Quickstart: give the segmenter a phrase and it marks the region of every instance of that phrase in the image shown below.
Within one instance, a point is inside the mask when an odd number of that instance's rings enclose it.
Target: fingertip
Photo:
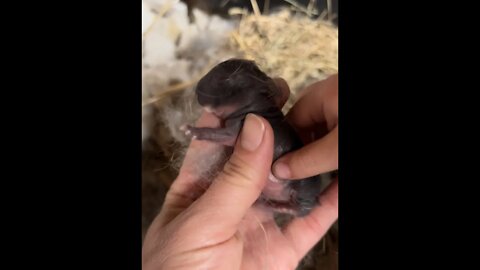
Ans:
[[[288,99],[290,95],[290,89],[287,82],[282,78],[278,77],[277,78],[273,78],[273,80],[275,84],[279,90],[280,91],[279,95],[276,100],[277,106],[280,108],[282,108],[288,100]]]
[[[243,126],[239,140],[239,145],[244,149],[251,152],[256,150],[261,144],[263,140],[265,131],[265,122],[259,117],[254,114],[249,113],[246,117],[245,120],[244,126]]]
[[[274,163],[272,170],[275,177],[282,179],[290,179],[292,175],[291,176],[291,171],[288,165],[285,161],[281,160],[279,160]]]
[[[289,85],[288,84],[285,79],[284,79],[280,77],[277,77],[273,78],[273,80],[275,83],[277,87],[281,88],[282,92],[284,91],[290,93]]]

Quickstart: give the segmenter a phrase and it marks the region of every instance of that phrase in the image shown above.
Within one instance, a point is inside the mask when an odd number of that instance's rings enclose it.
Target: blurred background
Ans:
[[[211,1],[189,0],[142,0],[142,74],[143,78],[142,91],[142,240],[147,228],[160,209],[166,192],[176,176],[189,140],[178,129],[181,125],[194,122],[199,115],[200,109],[195,101],[193,93],[196,82],[215,65],[229,58],[237,57],[255,60],[262,70],[272,77],[282,77],[288,82],[292,93],[284,109],[288,111],[300,91],[307,85],[322,79],[338,71],[338,42],[337,15],[338,1],[314,1],[310,0],[298,1],[291,0],[265,1],[215,0]],[[298,269],[337,269],[338,239],[337,225],[335,225],[326,236],[302,262]]]

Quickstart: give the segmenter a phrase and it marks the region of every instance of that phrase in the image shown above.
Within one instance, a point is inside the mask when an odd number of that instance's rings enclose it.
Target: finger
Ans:
[[[218,237],[230,237],[237,231],[237,226],[245,215],[247,211],[258,198],[265,184],[269,174],[273,153],[273,132],[268,122],[263,118],[249,114],[246,118],[245,123],[235,147],[234,151],[231,157],[220,174],[214,181],[210,187],[187,211],[196,217],[189,217],[196,230],[202,227],[203,223],[208,222],[208,229],[204,232],[202,237],[207,239],[210,237],[212,241],[218,240]]]
[[[289,153],[283,156],[276,161],[273,166],[273,173],[277,178],[284,179],[300,179],[320,174],[338,169],[338,126],[337,126],[325,136],[320,139],[309,144],[295,151]]]
[[[338,181],[336,178],[323,193],[320,198],[320,205],[311,212],[308,216],[301,218],[296,218],[284,228],[284,234],[299,257],[301,258],[324,236],[332,225],[338,218]]]
[[[286,116],[289,122],[295,127],[301,129],[313,126],[319,123],[327,122],[330,128],[335,125],[338,118],[338,76],[334,75],[325,80],[315,83],[307,87],[304,91],[305,94],[298,100]]]
[[[278,108],[282,109],[286,102],[287,102],[290,95],[290,89],[287,82],[282,78],[273,78],[273,80],[278,89],[279,89],[280,93],[276,98],[275,96],[275,101],[278,107]]]

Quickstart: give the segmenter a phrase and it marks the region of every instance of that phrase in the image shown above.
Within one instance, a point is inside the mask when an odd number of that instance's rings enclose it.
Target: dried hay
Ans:
[[[242,18],[237,29],[231,33],[230,43],[233,49],[238,51],[246,58],[256,61],[263,71],[272,76],[284,78],[290,86],[292,93],[290,100],[285,109],[289,109],[298,92],[307,85],[319,80],[323,80],[328,76],[338,72],[338,30],[331,22],[323,20],[314,20],[303,14],[294,14],[289,10],[284,10],[270,15],[248,14],[244,11],[232,9],[231,14],[241,14]]]

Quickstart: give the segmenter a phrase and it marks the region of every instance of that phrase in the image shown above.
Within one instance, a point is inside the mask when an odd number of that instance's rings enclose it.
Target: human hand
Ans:
[[[278,159],[273,166],[273,172],[276,177],[283,179],[300,179],[336,170],[338,169],[338,75],[334,75],[323,81],[320,81],[309,86],[303,91],[303,95],[294,105],[287,115],[287,120],[297,131],[307,145],[297,151],[291,152]]]
[[[321,205],[312,211],[310,215],[302,218],[296,218],[283,228],[279,228],[274,221],[272,213],[254,204],[266,183],[271,167],[273,148],[273,132],[267,121],[260,117],[251,115],[246,118],[245,123],[235,147],[233,154],[221,172],[206,191],[198,184],[200,180],[195,168],[197,163],[216,150],[214,144],[204,141],[192,141],[177,179],[173,183],[166,197],[162,210],[153,222],[145,237],[142,253],[142,268],[146,270],[151,269],[294,269],[303,257],[327,231],[337,217],[338,201],[336,181],[320,197]],[[219,125],[218,120],[212,114],[204,113],[196,125],[214,127]]]

